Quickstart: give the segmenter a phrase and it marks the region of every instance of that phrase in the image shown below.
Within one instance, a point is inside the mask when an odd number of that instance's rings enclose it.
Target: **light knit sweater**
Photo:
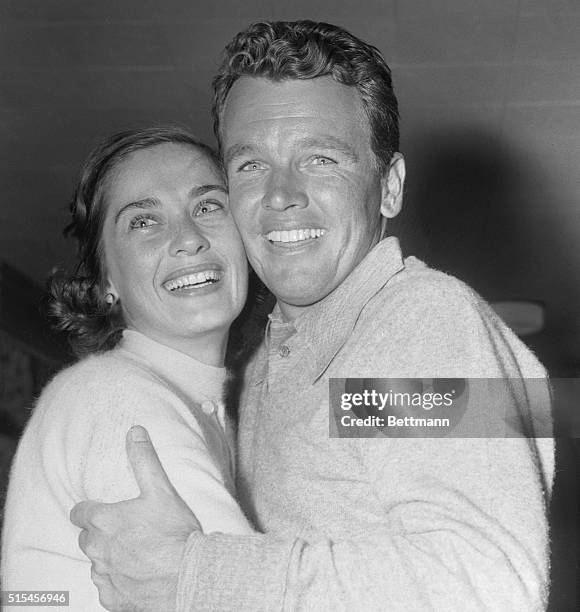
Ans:
[[[5,512],[2,558],[3,588],[7,590],[69,590],[70,610],[81,612],[101,610],[97,590],[90,580],[90,563],[78,547],[78,529],[69,522],[69,512],[75,504],[86,499],[110,502],[136,497],[139,491],[126,455],[125,434],[132,425],[139,424],[147,428],[164,467],[175,488],[200,520],[204,530],[245,534],[253,531],[235,501],[232,468],[233,455],[224,428],[224,414],[221,399],[226,369],[206,365],[133,331],[125,331],[121,344],[109,352],[86,358],[57,375],[42,393],[19,445],[12,469]]]
[[[180,576],[178,610],[307,611],[469,612],[473,611],[536,612],[545,608],[548,580],[548,527],[546,510],[554,471],[553,442],[550,438],[416,438],[336,439],[329,436],[329,378],[501,378],[507,389],[503,406],[524,423],[533,411],[538,422],[548,423],[541,433],[550,433],[550,400],[543,367],[480,297],[456,279],[431,270],[414,258],[403,259],[396,238],[381,241],[333,293],[288,324],[274,313],[267,341],[249,367],[240,423],[238,472],[241,501],[264,534],[246,537],[217,534],[190,536]],[[495,418],[497,406],[481,395],[473,405],[475,416]]]

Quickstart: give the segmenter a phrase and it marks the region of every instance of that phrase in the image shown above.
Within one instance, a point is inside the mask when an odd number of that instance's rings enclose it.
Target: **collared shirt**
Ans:
[[[551,440],[507,439],[400,439],[385,437],[370,439],[343,439],[330,437],[329,378],[500,378],[508,380],[546,379],[542,366],[478,295],[456,279],[432,270],[414,258],[403,259],[395,237],[380,242],[334,292],[290,322],[284,322],[277,308],[272,315],[266,341],[248,368],[239,429],[238,491],[244,508],[265,536],[250,538],[194,538],[188,551],[181,582],[188,585],[191,608],[251,610],[466,610],[539,610],[545,603],[548,574],[546,505],[553,476],[553,445]],[[524,414],[528,406],[516,402],[515,409]],[[549,420],[549,404],[543,406]]]
[[[320,377],[352,333],[355,325],[367,303],[405,266],[397,238],[387,238],[376,246],[356,269],[325,299],[309,308],[293,322],[285,322],[277,304],[270,317],[266,338],[269,356],[277,352],[282,358],[290,356],[292,342],[282,343],[295,332],[299,334],[302,343],[311,349],[315,361],[313,382]],[[278,360],[270,360],[268,377],[277,371]],[[423,264],[414,258],[409,258],[407,265],[423,267]],[[284,370],[292,360],[287,359],[284,362]]]

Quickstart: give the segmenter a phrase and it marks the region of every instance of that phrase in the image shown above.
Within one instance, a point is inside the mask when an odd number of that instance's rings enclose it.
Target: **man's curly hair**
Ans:
[[[376,158],[378,168],[382,173],[387,169],[393,154],[399,150],[399,123],[398,104],[393,89],[390,69],[377,49],[359,39],[340,27],[325,23],[303,20],[292,22],[259,22],[238,33],[224,51],[221,65],[213,81],[213,104],[212,113],[215,133],[221,149],[221,122],[228,93],[238,78],[245,76],[264,78],[274,81],[297,79],[311,79],[324,76],[330,76],[342,84],[356,88],[360,95],[364,110],[368,118],[371,135],[371,146]]]

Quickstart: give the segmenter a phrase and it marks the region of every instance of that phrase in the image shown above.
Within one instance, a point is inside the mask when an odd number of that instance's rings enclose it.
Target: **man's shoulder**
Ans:
[[[464,282],[452,276],[430,268],[415,258],[407,258],[405,268],[382,287],[366,306],[358,322],[354,339],[358,347],[363,345],[378,363],[388,362],[406,372],[425,371],[439,375],[462,372],[471,376],[489,377],[500,376],[544,376],[544,370],[532,353],[506,325],[486,301]]]
[[[455,277],[433,269],[414,257],[405,258],[405,267],[381,287],[365,306],[358,320],[352,339],[361,345],[368,346],[369,350],[382,359],[385,352],[389,355],[404,353],[405,355],[418,351],[422,356],[433,351],[436,343],[448,344],[457,338],[457,334],[473,336],[479,326],[479,321],[494,316],[487,312],[489,307],[470,287]]]
[[[412,316],[414,312],[420,313],[421,318],[426,315],[431,316],[452,311],[461,310],[485,311],[486,315],[490,313],[490,309],[486,302],[469,286],[459,279],[446,273],[431,268],[415,257],[406,257],[404,268],[384,285],[370,301],[368,306],[382,312],[393,309],[402,309],[407,316]]]

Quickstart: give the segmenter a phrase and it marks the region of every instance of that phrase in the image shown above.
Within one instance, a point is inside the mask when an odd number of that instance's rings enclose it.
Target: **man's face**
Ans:
[[[303,308],[319,302],[337,288],[377,242],[381,234],[381,219],[394,216],[399,211],[404,177],[404,164],[401,156],[396,156],[383,177],[379,171],[370,143],[370,130],[357,89],[337,83],[331,77],[273,82],[263,78],[242,77],[234,84],[227,98],[222,120],[222,142],[229,182],[231,206],[251,263],[257,273],[277,298],[283,313],[289,319],[295,318]]]

